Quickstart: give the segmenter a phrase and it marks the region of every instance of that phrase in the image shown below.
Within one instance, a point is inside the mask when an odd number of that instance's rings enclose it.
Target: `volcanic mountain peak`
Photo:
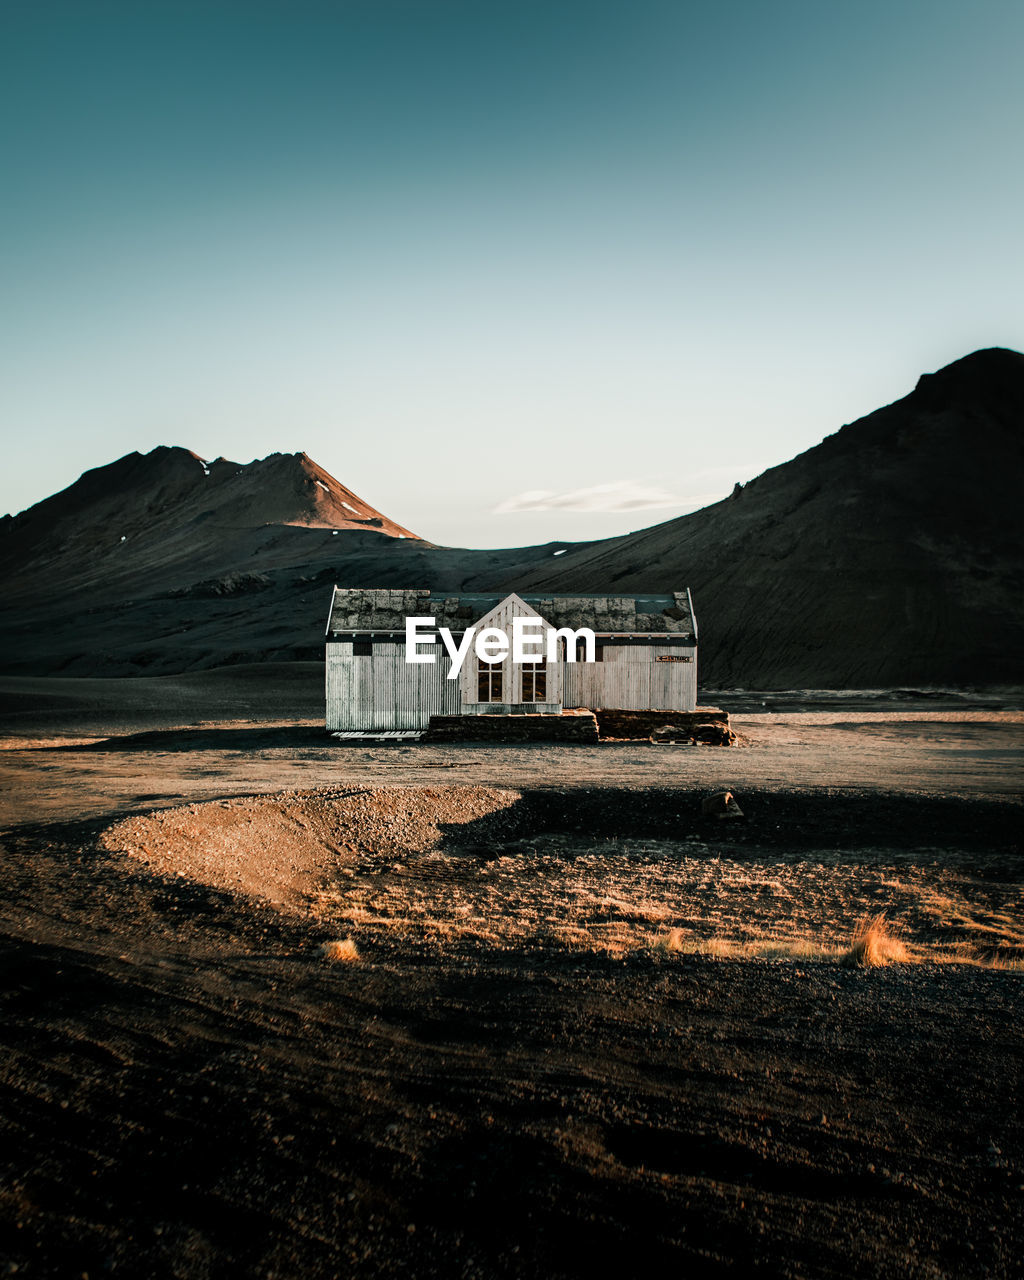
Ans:
[[[976,386],[983,391],[993,383],[1008,378],[1024,378],[1024,353],[1002,347],[991,347],[979,349],[950,363],[933,373],[921,375],[918,385],[922,382],[941,381],[949,383],[956,381]]]
[[[260,524],[286,524],[335,530],[352,529],[371,529],[399,538],[417,538],[415,534],[387,518],[342,484],[304,452],[274,453],[243,466],[220,458],[205,467],[208,477],[221,486],[218,516],[237,526],[253,527]]]
[[[76,530],[117,525],[119,533],[148,528],[164,518],[179,526],[196,519],[213,520],[218,527],[255,528],[270,524],[290,524],[317,528],[376,530],[394,537],[417,538],[413,533],[385,517],[302,452],[293,454],[276,453],[244,465],[219,457],[211,462],[183,447],[160,445],[144,455],[135,451],[111,463],[85,472],[73,485],[13,518],[11,533],[31,529],[37,533],[72,520]]]
[[[302,453],[272,455],[243,465],[221,457],[211,462],[183,447],[159,446],[148,453],[133,452],[109,464],[86,472],[67,489],[0,523],[0,562],[9,594],[37,593],[47,584],[60,583],[63,588],[137,591],[136,580],[186,582],[204,565],[209,576],[249,563],[254,543],[291,534],[285,556],[305,557],[295,537],[352,532],[383,534],[385,544],[392,539],[420,541],[417,536],[385,517]]]
[[[1024,354],[1005,348],[996,347],[979,350],[948,365],[931,374],[922,374],[912,395],[921,405],[934,411],[957,405],[977,408],[982,406],[996,412],[1010,408],[1019,413],[1024,409]]]
[[[1024,457],[1024,433],[1019,429],[1024,418],[1024,354],[1004,348],[980,350],[920,378],[911,393],[844,426],[794,459],[770,469],[741,488],[744,493],[764,492],[767,486],[813,483],[815,489],[835,496],[855,489],[864,498],[873,493],[894,507],[930,506],[936,516],[957,520],[980,504],[989,518],[1001,518],[1002,511],[991,502],[993,459],[998,458],[1002,476],[993,479],[999,489],[1011,474],[1019,476]]]

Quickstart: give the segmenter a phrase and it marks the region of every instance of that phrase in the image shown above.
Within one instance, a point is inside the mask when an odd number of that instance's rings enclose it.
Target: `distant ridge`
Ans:
[[[140,575],[187,584],[196,568],[204,566],[210,575],[247,568],[253,534],[266,544],[268,531],[292,528],[370,532],[390,538],[421,540],[368,504],[303,453],[276,453],[244,465],[221,458],[208,462],[186,448],[160,446],[145,454],[135,452],[85,473],[69,487],[12,518],[0,520],[0,566],[9,596],[37,592],[40,572],[47,578],[66,577],[65,587],[83,588],[91,583],[105,592],[119,583],[135,594],[135,581]]]
[[[304,454],[278,454],[244,465],[164,446],[87,472],[73,485],[13,518],[0,519],[0,671],[84,675],[150,675],[235,663],[319,658],[331,586],[421,587],[454,592],[506,589],[609,593],[691,587],[700,630],[699,680],[704,688],[845,688],[1024,685],[1024,354],[991,347],[923,376],[908,396],[850,424],[791,461],[773,468],[711,507],[621,538],[490,551],[443,548],[426,542],[371,507]]]
[[[570,553],[514,584],[532,590],[654,590],[669,582],[690,585],[701,630],[701,680],[704,685],[760,687],[852,687],[1024,683],[1024,354],[999,347],[976,352],[920,379],[909,396],[851,423],[788,463],[773,468],[712,506],[639,532]]]
[[[85,473],[74,484],[16,516],[0,519],[0,583],[6,607],[0,620],[0,669],[17,672],[114,675],[166,673],[230,663],[319,657],[330,589],[337,580],[351,586],[486,586],[551,554],[548,548],[474,552],[436,548],[374,508],[303,453],[277,453],[244,465],[221,458],[209,462],[186,448],[161,446],[145,454],[136,452]]]
[[[121,536],[156,535],[169,523],[177,529],[193,521],[211,519],[226,529],[255,528],[270,524],[288,524],[337,529],[375,529],[390,536],[415,538],[413,533],[382,515],[303,453],[272,455],[243,465],[221,457],[209,462],[186,448],[160,446],[145,454],[133,452],[111,463],[85,472],[76,482],[11,519],[4,519],[4,532],[21,546],[46,547],[55,542],[77,544],[86,539],[93,552],[120,540]]]

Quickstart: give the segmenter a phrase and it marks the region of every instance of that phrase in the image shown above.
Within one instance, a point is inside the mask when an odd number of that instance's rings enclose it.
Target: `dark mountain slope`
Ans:
[[[255,530],[317,529],[375,531],[394,539],[417,537],[365,503],[304,454],[275,454],[243,466],[221,458],[209,464],[184,448],[162,446],[145,455],[134,453],[84,474],[78,482],[0,525],[0,568],[9,594],[36,593],[40,576],[68,575],[67,586],[131,590],[139,575],[181,575],[183,582],[192,581],[198,566],[211,575],[236,570]],[[295,541],[286,534],[276,540],[283,546]]]
[[[475,552],[433,547],[376,511],[306,456],[277,454],[244,466],[221,459],[208,464],[186,449],[161,447],[146,455],[133,454],[84,474],[75,484],[0,525],[0,586],[6,603],[0,622],[0,669],[18,673],[159,674],[235,662],[319,657],[332,584],[484,589],[551,556],[554,547]]]
[[[239,662],[317,657],[332,584],[488,591],[497,587],[608,592],[692,587],[701,631],[701,681],[705,686],[816,687],[1021,683],[1024,647],[1024,355],[994,348],[976,353],[922,379],[911,395],[840,430],[793,461],[774,468],[713,507],[623,538],[580,545],[553,559],[564,543],[499,552],[433,547],[374,510],[303,454],[277,455],[243,466],[220,459],[208,465],[187,450],[162,448],[93,470],[63,492],[0,524],[0,668],[12,673],[157,674]]]
[[[702,684],[758,687],[851,687],[1022,682],[1024,663],[1024,355],[999,348],[976,352],[919,381],[912,394],[841,429],[796,459],[764,473],[724,501],[670,522],[567,554],[553,571],[545,566],[514,581],[522,589],[613,591],[691,587],[700,627]]]

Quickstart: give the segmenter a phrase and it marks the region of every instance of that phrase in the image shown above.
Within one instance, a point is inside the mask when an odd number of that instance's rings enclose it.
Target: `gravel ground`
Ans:
[[[594,748],[335,747],[313,722],[174,719],[165,685],[144,684],[153,705],[118,719],[105,681],[70,726],[63,692],[39,721],[19,711],[0,765],[0,1273],[45,1277],[551,1277],[671,1273],[721,1277],[1016,1277],[1024,1249],[1024,1138],[1020,1116],[1023,974],[1010,966],[1021,940],[1020,716],[990,708],[892,712],[746,713],[737,723],[747,745],[730,751],[614,743]],[[748,944],[786,935],[828,947],[847,936],[854,916],[881,909],[901,924],[917,963],[854,970],[829,959],[732,959],[700,952],[719,939]],[[731,784],[747,816],[745,822],[702,821],[699,796]],[[948,962],[957,945],[1008,967]],[[349,961],[330,962],[323,944],[347,939]],[[660,944],[677,930],[696,953]]]
[[[734,749],[614,742],[590,746],[531,745],[525,747],[338,743],[314,723],[235,723],[131,732],[126,727],[109,737],[46,737],[24,732],[0,745],[0,828],[28,821],[71,820],[232,796],[329,785],[343,788],[454,783],[502,788],[572,788],[583,787],[836,791],[856,790],[967,798],[986,796],[1018,800],[1024,780],[1024,717],[1019,713],[982,712],[983,719],[900,720],[887,713],[861,713],[854,722],[843,711],[838,724],[812,722],[802,713],[733,720],[744,744]]]
[[[980,802],[964,808],[889,796],[810,798],[766,793],[743,796],[746,816],[741,824],[702,816],[699,794],[684,791],[524,793],[476,786],[307,791],[192,805],[125,818],[101,833],[101,847],[128,855],[159,873],[266,900],[380,948],[413,939],[448,948],[466,943],[495,948],[561,947],[587,952],[706,946],[750,951],[762,944],[810,953],[847,944],[858,921],[883,912],[918,959],[1024,958],[1024,884],[1004,805]]]
[[[885,846],[892,865],[922,870],[921,847],[998,893],[1013,893],[1019,809],[999,802],[766,793],[747,798],[748,822],[702,827],[683,792],[516,793],[446,788],[418,798],[407,792],[279,797],[277,820],[292,823],[289,871],[277,902],[198,879],[214,808],[242,828],[259,807],[238,802],[122,821],[21,827],[4,835],[0,933],[4,1035],[0,1047],[0,1251],[11,1275],[572,1277],[673,1268],[698,1276],[1016,1276],[1024,1241],[1024,1138],[1020,1118],[1021,973],[961,964],[916,964],[860,971],[825,962],[714,959],[645,947],[574,946],[551,930],[495,943],[464,929],[439,938],[395,924],[396,891],[423,886],[406,868],[442,849],[444,882],[461,884],[455,871],[523,864],[507,895],[517,911],[546,876],[555,901],[581,860],[590,886],[603,856],[609,889],[624,868],[678,871],[680,812],[706,845],[702,864],[800,869],[826,843],[837,866],[866,867],[864,850]],[[340,921],[314,911],[298,852],[323,845],[324,834],[336,836],[332,867],[355,869],[354,886],[381,875],[381,919],[357,933],[358,960],[331,965],[321,954]],[[528,851],[538,832],[555,841],[557,874],[533,875]],[[611,848],[593,839],[611,826],[619,833]],[[705,908],[717,912],[721,889],[710,886]],[[255,839],[256,865],[273,853]],[[354,821],[335,822],[339,802]]]

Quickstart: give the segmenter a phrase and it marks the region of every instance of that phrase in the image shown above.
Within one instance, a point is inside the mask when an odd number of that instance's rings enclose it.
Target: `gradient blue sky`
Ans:
[[[477,547],[600,536],[645,526],[700,505],[913,387],[916,377],[984,345],[1024,346],[1024,110],[1024,6],[1014,2],[661,4],[395,0],[192,3],[4,2],[0,5],[0,298],[0,421],[5,438],[0,510],[18,511],[120,454],[169,442],[242,461],[301,448],[372,504],[430,539]]]

